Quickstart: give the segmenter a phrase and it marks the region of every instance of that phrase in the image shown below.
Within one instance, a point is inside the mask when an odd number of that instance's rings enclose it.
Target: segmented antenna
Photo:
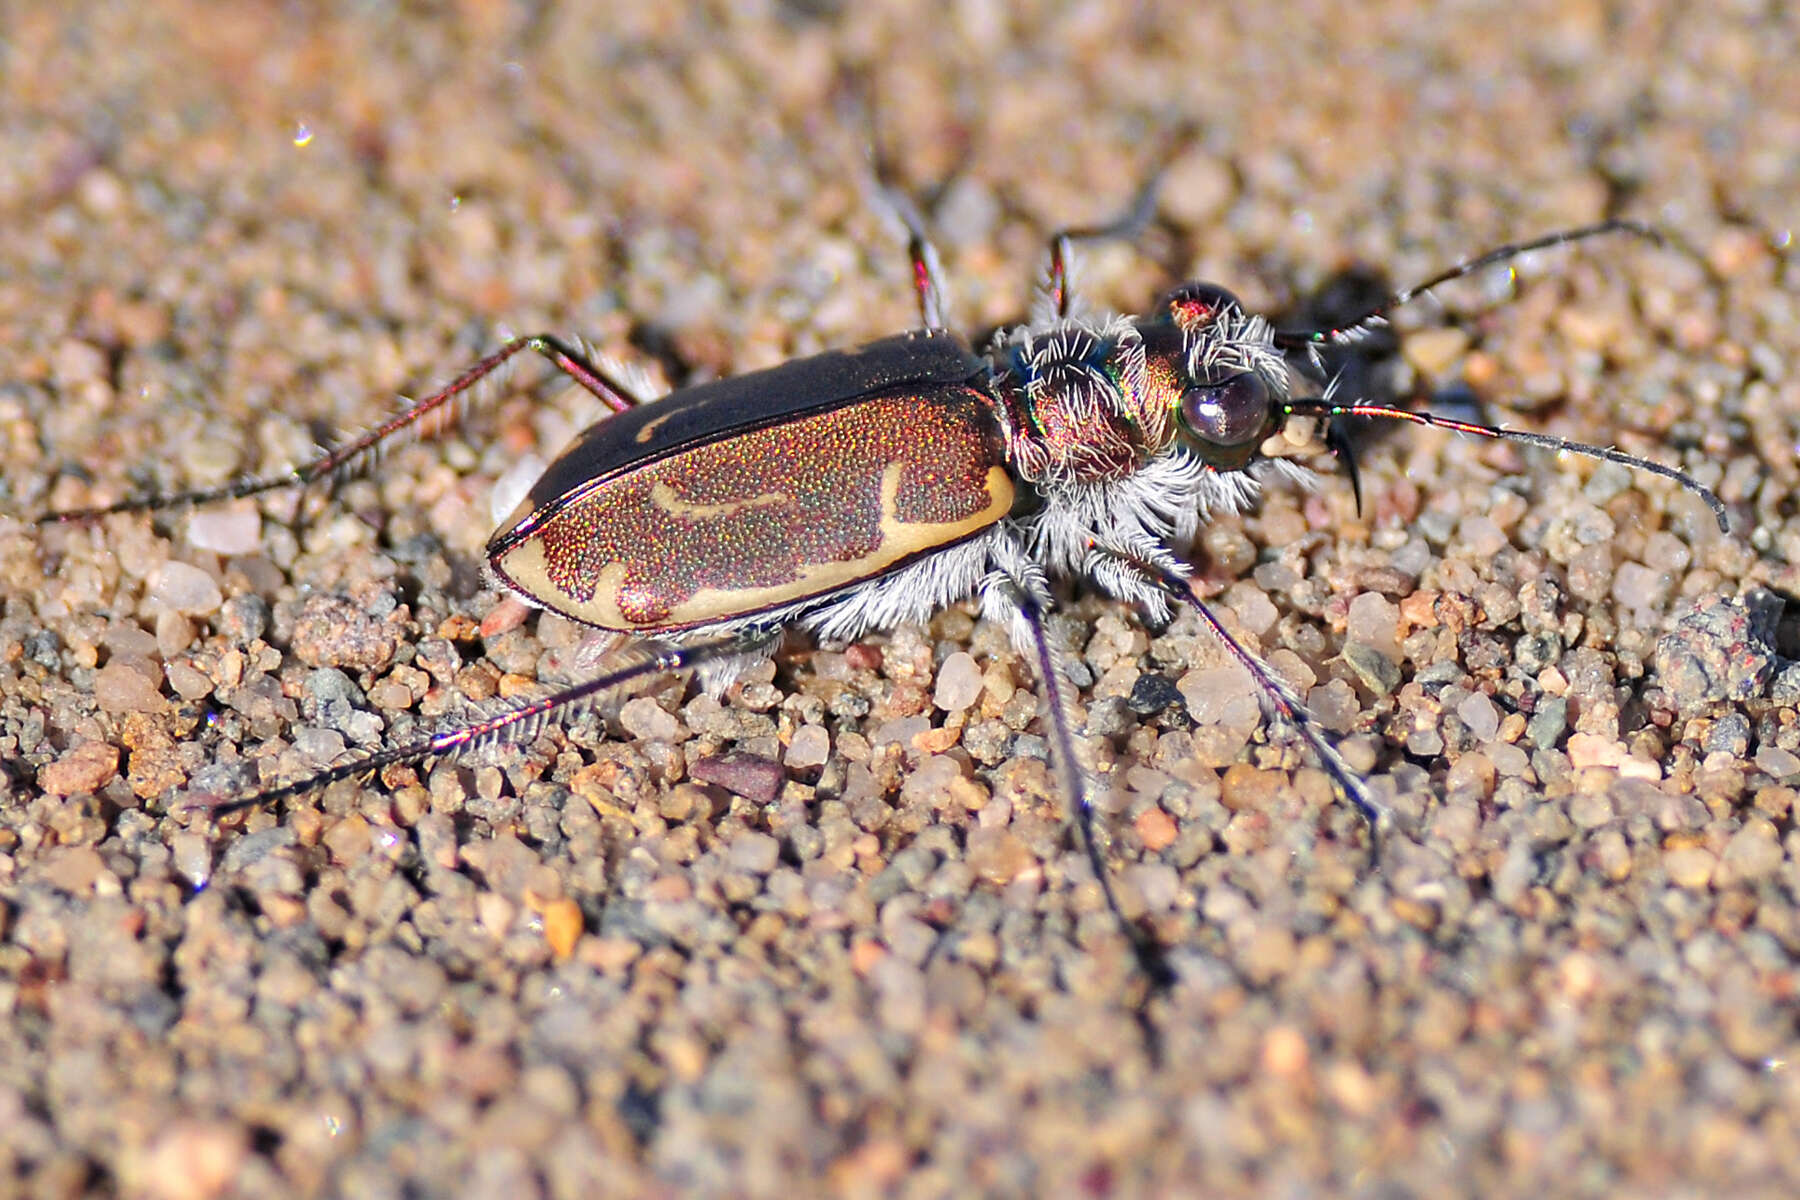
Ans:
[[[1552,435],[1468,422],[1426,413],[1367,403],[1340,404],[1322,398],[1295,400],[1283,406],[1287,415],[1332,418],[1343,416],[1385,418],[1496,440],[1507,440],[1614,463],[1669,479],[1702,499],[1712,511],[1722,533],[1728,533],[1730,528],[1726,506],[1716,493],[1682,471],[1614,448],[1576,442]]]
[[[1298,350],[1330,345],[1349,345],[1383,322],[1389,314],[1441,286],[1484,269],[1533,252],[1614,233],[1624,233],[1662,245],[1668,240],[1662,232],[1647,224],[1625,219],[1610,219],[1561,231],[1526,241],[1506,244],[1447,269],[1421,283],[1398,291],[1346,324],[1326,330],[1277,330],[1274,335],[1275,344],[1286,350]]]

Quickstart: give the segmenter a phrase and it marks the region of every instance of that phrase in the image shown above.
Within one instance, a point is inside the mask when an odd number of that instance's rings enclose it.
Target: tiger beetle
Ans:
[[[1378,417],[1588,456],[1659,475],[1699,495],[1728,529],[1720,498],[1683,472],[1620,451],[1352,399],[1294,395],[1293,374],[1382,324],[1392,311],[1442,284],[1525,253],[1609,233],[1657,236],[1641,224],[1612,220],[1504,246],[1391,295],[1355,319],[1329,330],[1279,330],[1218,285],[1195,281],[1173,289],[1141,317],[1078,314],[1069,289],[1072,246],[1083,239],[1125,236],[1140,218],[1055,234],[1032,320],[997,333],[984,351],[947,330],[940,268],[916,209],[902,202],[921,329],[686,389],[660,399],[640,395],[577,347],[547,333],[515,338],[386,422],[291,472],[210,489],[147,497],[43,518],[63,521],[242,497],[317,481],[366,459],[378,445],[451,404],[524,351],[537,352],[610,409],[554,461],[486,544],[492,575],[521,600],[591,627],[644,639],[649,652],[628,666],[416,741],[363,755],[295,781],[209,805],[216,812],[269,804],[345,779],[534,728],[551,714],[650,675],[695,667],[714,690],[772,651],[790,625],[837,643],[912,621],[971,596],[1033,664],[1046,700],[1050,750],[1072,807],[1072,820],[1109,910],[1153,981],[1171,978],[1155,938],[1121,910],[1093,828],[1093,781],[1076,750],[1071,692],[1046,623],[1054,577],[1082,576],[1164,625],[1177,605],[1191,608],[1253,681],[1266,714],[1287,724],[1371,827],[1372,842],[1393,818],[1323,736],[1288,683],[1230,633],[1203,601],[1177,548],[1189,544],[1209,513],[1249,507],[1264,476],[1297,469],[1262,450],[1289,418]]]

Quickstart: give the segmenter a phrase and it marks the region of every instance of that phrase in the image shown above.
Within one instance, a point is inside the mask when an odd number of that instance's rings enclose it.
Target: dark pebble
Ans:
[[[689,766],[689,773],[696,781],[713,784],[757,804],[769,804],[779,795],[786,780],[785,770],[778,762],[759,756],[748,754],[730,754],[722,756],[697,760]]]
[[[1138,677],[1126,702],[1130,710],[1139,716],[1148,717],[1158,715],[1173,705],[1180,703],[1182,698],[1174,680],[1165,675],[1154,673],[1146,673]]]
[[[1675,630],[1658,641],[1651,661],[1657,678],[1681,712],[1712,703],[1750,700],[1764,693],[1777,662],[1773,640],[1782,602],[1770,592],[1756,591],[1742,597],[1725,597],[1708,602],[1680,617]]]

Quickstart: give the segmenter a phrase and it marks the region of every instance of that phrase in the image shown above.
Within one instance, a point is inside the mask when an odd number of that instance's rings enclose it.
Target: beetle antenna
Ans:
[[[1385,321],[1389,314],[1441,286],[1494,265],[1540,250],[1616,233],[1623,233],[1661,245],[1669,241],[1663,232],[1645,223],[1623,219],[1609,219],[1603,221],[1560,231],[1529,240],[1503,245],[1445,270],[1419,284],[1395,292],[1354,319],[1340,326],[1323,330],[1279,330],[1274,333],[1275,344],[1285,350],[1315,349],[1322,346],[1352,344]]]
[[[649,675],[673,672],[744,653],[762,643],[757,637],[743,634],[686,646],[662,646],[644,660],[493,715],[414,742],[366,754],[292,782],[236,798],[194,795],[184,807],[203,810],[214,816],[230,814],[280,802],[396,763],[408,763],[450,753],[506,735],[517,729],[538,726],[552,714]]]
[[[83,522],[118,513],[158,511],[248,497],[289,487],[303,487],[370,461],[384,443],[406,429],[417,427],[435,415],[452,417],[458,401],[525,350],[533,350],[551,361],[557,369],[618,413],[638,403],[629,388],[591,363],[554,335],[538,334],[515,338],[468,368],[450,383],[333,450],[326,451],[302,466],[274,475],[249,478],[211,488],[133,496],[108,505],[44,514],[37,519],[40,524]],[[439,432],[438,424],[428,424],[431,433]]]
[[[1551,435],[1465,421],[1383,405],[1360,403],[1340,404],[1324,398],[1291,401],[1283,407],[1289,415],[1321,417],[1327,419],[1343,416],[1368,417],[1397,420],[1494,440],[1512,441],[1560,452],[1565,452],[1614,463],[1669,479],[1702,499],[1710,508],[1722,533],[1729,533],[1730,526],[1726,506],[1716,493],[1682,471],[1614,448],[1576,442]]]

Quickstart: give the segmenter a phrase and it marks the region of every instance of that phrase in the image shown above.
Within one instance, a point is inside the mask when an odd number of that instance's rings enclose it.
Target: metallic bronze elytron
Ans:
[[[617,471],[540,510],[526,505],[491,541],[493,569],[513,588],[576,620],[610,630],[666,632],[746,616],[833,592],[964,539],[1000,521],[1013,507],[1016,489],[1005,467],[1000,429],[979,393],[967,388],[944,386],[862,398],[858,403],[716,437]]]

